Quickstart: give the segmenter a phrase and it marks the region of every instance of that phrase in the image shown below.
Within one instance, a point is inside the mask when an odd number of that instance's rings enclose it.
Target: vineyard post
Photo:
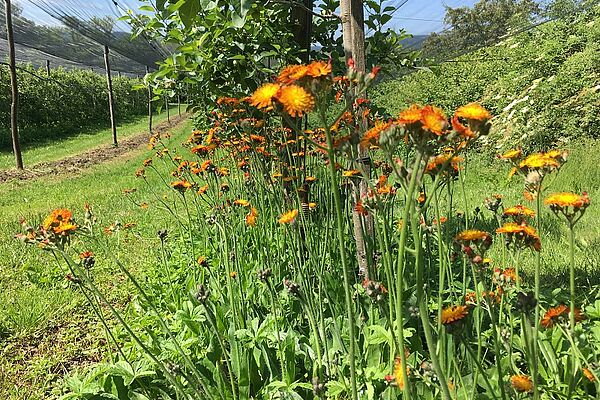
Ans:
[[[113,146],[118,146],[117,135],[114,106],[114,97],[112,81],[109,59],[109,49],[106,44],[104,47],[104,57],[106,73],[107,78],[108,92],[109,108],[113,141]]]
[[[169,103],[168,96],[165,96],[165,104],[167,115],[167,119],[170,124],[170,116]]]
[[[178,115],[181,116],[181,95],[182,94],[178,93],[177,102],[178,111]]]
[[[12,100],[11,107],[11,131],[13,148],[17,169],[23,170],[23,163],[19,138],[18,125],[18,110],[19,102],[16,69],[15,51],[12,18],[11,4],[10,0],[5,0],[6,27],[7,31],[7,39],[9,47],[9,65],[11,85]]]
[[[46,62],[46,68],[47,76],[50,76],[51,75],[50,64],[50,60],[47,59]]]
[[[148,81],[148,113],[149,133],[152,134],[152,95],[152,89]],[[146,65],[146,75],[150,74],[149,73],[149,69]]]

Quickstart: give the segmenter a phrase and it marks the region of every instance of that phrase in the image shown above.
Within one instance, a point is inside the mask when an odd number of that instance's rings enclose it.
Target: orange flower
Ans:
[[[306,67],[307,69],[306,74],[311,77],[317,78],[330,75],[332,71],[332,66],[330,62],[327,63],[323,61],[314,61]]]
[[[413,104],[407,109],[400,112],[397,122],[399,124],[408,125],[416,123],[421,120],[421,113],[422,109],[417,105]]]
[[[297,85],[283,86],[277,95],[277,99],[283,106],[286,113],[293,117],[300,117],[305,113],[311,111],[314,105],[314,100],[313,96],[300,86]]]
[[[84,259],[93,257],[93,252],[89,251],[86,251],[79,254],[79,258],[83,260]]]
[[[405,382],[404,381],[404,375],[402,370],[402,366],[401,357],[399,357],[399,356],[395,358],[394,365],[394,371],[393,375],[397,386],[402,390],[404,389]],[[406,373],[407,375],[411,372],[410,371],[409,367],[406,367]]]
[[[533,383],[530,377],[526,375],[513,375],[511,378],[511,385],[516,391],[525,393],[529,393],[533,392]]]
[[[443,168],[445,164],[448,167],[446,171],[454,175],[458,174],[459,168],[459,163],[463,161],[463,158],[456,156],[452,157],[451,154],[441,154],[431,159],[428,163],[425,170],[426,174],[435,175],[442,171],[442,166]]]
[[[443,309],[441,315],[441,321],[443,325],[448,325],[461,320],[468,315],[468,311],[467,306],[463,305],[453,305],[455,306],[450,306]]]
[[[258,216],[258,211],[256,208],[252,207],[250,211],[246,216],[245,220],[247,225],[250,226],[254,227],[256,224]]]
[[[470,120],[485,121],[491,119],[491,114],[484,108],[478,103],[473,102],[460,107],[456,110],[455,115],[460,118],[464,118]]]
[[[499,156],[499,158],[504,159],[510,160],[514,160],[520,158],[522,154],[522,150],[520,149],[512,149]]]
[[[260,109],[265,109],[271,107],[273,99],[275,98],[281,87],[279,84],[273,83],[267,83],[256,90],[252,95],[250,99],[250,104]]]
[[[50,215],[46,217],[43,223],[43,228],[46,230],[58,235],[67,235],[75,231],[77,228],[77,226],[71,222],[72,214],[69,210],[65,209],[55,209]]]
[[[504,210],[503,216],[507,217],[508,216],[517,217],[515,218],[520,219],[523,217],[529,217],[533,218],[535,216],[535,212],[527,207],[522,205],[515,205]]]
[[[350,178],[355,177],[359,177],[361,174],[359,170],[347,170],[342,172],[342,177]]]
[[[289,224],[294,223],[298,215],[298,209],[294,209],[285,213],[279,218],[278,222],[281,224]]]
[[[438,136],[441,136],[447,124],[447,120],[441,109],[428,105],[421,110],[421,123],[423,124],[423,128],[433,133]]]
[[[250,202],[246,200],[242,199],[238,199],[233,202],[235,205],[239,205],[243,207],[248,207],[250,204]]]
[[[209,189],[209,185],[207,184],[203,186],[198,189],[197,194],[201,195],[205,194],[208,189]]]
[[[185,191],[193,186],[192,183],[189,182],[185,180],[179,180],[181,181],[177,181],[171,182],[171,186],[175,189],[182,193],[186,192]]]
[[[291,84],[304,77],[308,74],[309,70],[308,66],[300,65],[289,65],[282,70],[276,80],[278,83],[287,85]]]
[[[484,231],[472,229],[463,231],[456,235],[454,239],[455,241],[468,243],[471,242],[489,240],[491,237],[489,233]]]
[[[544,315],[540,323],[543,326],[548,329],[555,325],[561,318],[566,318],[569,312],[567,306],[563,304],[556,307],[549,308]]]
[[[385,130],[391,126],[391,122],[376,121],[375,126],[368,130],[362,137],[360,142],[361,146],[366,147],[370,144],[373,145],[378,146],[379,142],[380,133]]]
[[[569,192],[558,192],[560,193],[555,193],[547,197],[544,202],[547,205],[551,207],[561,208],[572,207],[576,209],[588,206],[590,202],[589,197],[585,192],[581,195]]]
[[[591,382],[594,382],[596,379],[594,375],[591,371],[590,369],[583,367],[585,368],[582,368],[583,375]]]

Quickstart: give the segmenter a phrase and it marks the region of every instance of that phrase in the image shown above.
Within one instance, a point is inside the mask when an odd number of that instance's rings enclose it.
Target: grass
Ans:
[[[79,133],[79,134],[49,142],[44,142],[43,145],[32,143],[23,147],[22,152],[24,162],[26,167],[42,162],[53,161],[84,152],[92,148],[112,143],[112,132],[110,128],[107,129],[93,129]],[[119,126],[117,131],[118,139],[124,139],[144,131],[147,126],[147,116],[137,118],[132,121]],[[0,169],[13,168],[15,162],[12,150],[8,149],[0,152]],[[167,120],[167,113],[166,110],[153,117],[153,125]],[[170,111],[172,117],[177,115],[177,107],[172,107]]]
[[[20,229],[18,218],[24,218],[33,225],[38,224],[49,211],[58,207],[70,208],[81,215],[85,202],[91,204],[98,217],[98,226],[107,226],[117,221],[124,223],[135,221],[135,226],[109,239],[117,243],[119,257],[129,265],[137,265],[136,270],[142,270],[152,263],[157,240],[155,232],[167,225],[166,219],[153,208],[142,209],[121,193],[124,188],[135,187],[137,183],[133,173],[148,155],[148,151],[144,147],[107,163],[94,166],[79,175],[64,175],[28,181],[11,181],[0,185],[0,261],[0,344],[4,349],[0,356],[0,399],[47,399],[53,382],[68,371],[104,358],[107,349],[102,327],[84,304],[85,299],[65,278],[67,271],[57,266],[51,254],[32,251],[12,238]],[[101,131],[93,135],[81,135],[44,148],[29,149],[24,156],[32,163],[77,153],[99,144],[99,137],[106,136],[105,142],[110,142],[110,131]],[[120,287],[110,292],[110,299],[123,305],[127,302],[127,289],[118,284],[123,278],[115,272],[115,266],[99,255],[95,271],[105,287]],[[189,133],[192,123],[188,121],[175,128],[170,142],[179,143]],[[120,130],[123,137],[143,132],[147,122],[143,119],[136,124],[130,124]],[[140,201],[146,201],[148,194],[141,188],[135,195]],[[166,114],[161,114],[158,121],[166,119]]]

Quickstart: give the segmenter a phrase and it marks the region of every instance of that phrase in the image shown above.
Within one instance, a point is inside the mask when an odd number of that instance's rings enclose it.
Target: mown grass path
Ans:
[[[146,147],[148,132],[145,118],[135,124],[129,124],[118,148],[113,148],[105,139],[105,131],[96,132],[96,141],[90,135],[81,135],[42,149],[30,148],[25,156],[33,166],[35,159],[38,165],[20,179],[14,175],[0,184],[0,399],[15,400],[53,399],[57,395],[62,377],[103,359],[110,353],[102,327],[87,305],[83,296],[76,287],[65,278],[68,272],[64,267],[58,266],[50,253],[37,251],[12,238],[20,230],[19,219],[24,218],[34,226],[39,224],[47,213],[56,208],[69,208],[81,220],[85,203],[89,203],[97,216],[98,230],[120,221],[132,227],[107,237],[119,258],[137,272],[151,270],[157,245],[156,230],[170,225],[162,213],[158,213],[151,201],[151,195],[142,187],[132,196],[123,195],[123,189],[141,186],[134,173],[151,153]],[[106,290],[112,303],[122,308],[128,307],[130,293],[123,283],[124,279],[107,257],[94,249],[99,260],[94,268],[94,276]],[[160,116],[157,127],[173,136],[165,143],[180,144],[191,131],[191,122],[184,116],[171,118],[173,124],[165,125],[166,114]],[[147,208],[138,205],[147,201],[151,205]],[[11,174],[10,170],[0,170],[0,174]],[[0,169],[4,165],[0,155]]]

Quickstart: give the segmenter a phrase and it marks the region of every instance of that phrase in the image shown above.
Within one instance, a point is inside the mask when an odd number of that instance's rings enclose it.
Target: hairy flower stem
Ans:
[[[400,239],[398,249],[398,270],[396,276],[396,292],[397,296],[396,305],[396,319],[400,345],[404,347],[404,336],[403,331],[404,327],[403,302],[404,272],[404,266],[406,251],[406,244],[408,233],[408,220],[411,215],[410,211],[413,206],[415,192],[417,185],[417,177],[422,161],[422,154],[418,152],[413,166],[411,178],[406,194],[406,201],[401,222],[401,226]],[[411,399],[410,387],[410,383],[406,372],[406,368],[402,368],[403,381],[405,382],[403,394],[406,399]],[[406,366],[406,357],[402,348],[399,350],[402,366]]]
[[[85,274],[78,273],[77,276],[82,276],[84,280],[88,285],[95,296],[103,302],[109,309],[111,313],[119,322],[136,343],[157,366],[164,373],[166,378],[172,383],[173,383],[177,391],[185,398],[185,390],[182,384],[167,369],[164,365],[133,331],[117,310],[112,305],[100,291],[90,278]],[[79,273],[78,267],[69,257],[64,250],[59,250],[61,255],[71,270],[77,269]],[[196,389],[197,395],[204,395],[204,394]]]
[[[569,313],[571,337],[575,337],[575,322],[576,324],[575,315],[575,263],[574,256],[575,238],[574,223],[569,222],[569,271],[570,293],[570,313]],[[578,363],[577,350],[573,342],[571,340],[572,358],[573,356],[572,365],[572,375],[571,379],[572,383],[570,385],[569,391],[571,391],[576,379],[576,375],[578,372]]]
[[[533,386],[533,396],[534,400],[540,400],[540,395],[538,387],[538,354],[539,350],[538,341],[539,326],[540,320],[540,308],[539,304],[540,298],[540,280],[541,258],[541,251],[536,251],[536,259],[534,277],[534,288],[535,298],[537,302],[535,309],[535,328],[533,334],[532,342],[533,346],[532,350],[533,362],[531,367]],[[539,185],[536,200],[536,229],[541,238],[541,201],[542,187],[543,179]]]
[[[222,337],[221,332],[218,328],[216,323],[216,319],[211,309],[207,306],[206,302],[202,302],[202,306],[204,307],[208,320],[212,328],[216,334],[219,344],[222,350],[228,372],[227,374],[229,378],[233,399],[239,398],[236,394],[236,385],[235,381],[234,372],[230,361],[231,357],[229,353]]]
[[[288,384],[290,384],[286,364],[285,366],[284,350],[283,352],[282,341],[280,336],[280,332],[279,323],[277,317],[277,310],[280,310],[282,308],[277,308],[275,304],[275,296],[274,289],[270,281],[267,280],[267,285],[270,296],[271,305],[273,312],[275,324],[275,328],[277,332],[276,336],[277,338],[278,349],[279,355],[280,365],[282,376],[282,380]]]
[[[413,238],[415,245],[416,254],[415,258],[416,262],[416,294],[423,331],[429,351],[429,353],[435,372],[438,377],[442,393],[444,399],[449,400],[452,398],[444,372],[440,364],[437,352],[437,347],[433,337],[430,320],[429,313],[428,303],[424,288],[425,284],[424,279],[424,258],[422,242],[422,232],[419,225],[419,217],[416,212],[412,216],[413,220],[411,224]]]
[[[320,117],[325,130],[328,149],[327,147],[329,163],[329,176],[332,187],[336,214],[336,225],[343,277],[346,307],[347,311],[349,336],[349,357],[350,375],[352,400],[358,400],[358,394],[356,378],[356,370],[355,349],[356,345],[355,330],[355,318],[353,300],[350,286],[349,271],[345,246],[342,207],[339,189],[335,167],[335,156],[332,135],[327,120],[324,108],[319,106]]]

